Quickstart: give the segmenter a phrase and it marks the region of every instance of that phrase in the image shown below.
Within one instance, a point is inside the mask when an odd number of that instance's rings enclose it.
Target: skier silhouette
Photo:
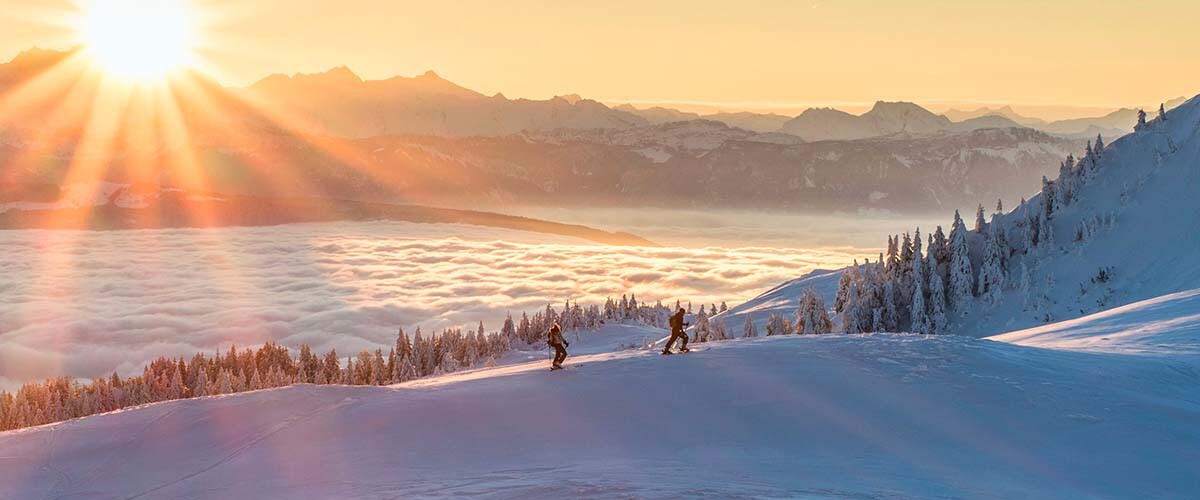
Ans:
[[[560,325],[556,321],[550,328],[548,336],[548,344],[556,350],[552,363],[551,370],[562,369],[562,363],[566,358],[568,354],[565,348],[570,345],[565,340],[562,334]]]
[[[686,312],[683,308],[679,308],[676,314],[670,317],[671,335],[661,354],[668,355],[673,354],[670,350],[672,346],[677,338],[681,339],[679,352],[689,352],[687,345],[689,340],[688,335],[684,332],[684,328],[689,324],[684,322],[684,316]]]

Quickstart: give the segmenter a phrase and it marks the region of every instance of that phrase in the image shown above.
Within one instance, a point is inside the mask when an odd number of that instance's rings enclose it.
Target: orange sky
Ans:
[[[367,79],[419,74],[430,68],[451,80],[484,93],[537,99],[570,92],[611,102],[713,103],[729,109],[796,109],[819,103],[852,109],[879,99],[916,101],[942,109],[950,103],[1000,103],[1093,106],[1145,105],[1200,92],[1200,29],[1200,3],[1193,0],[991,1],[943,0],[884,1],[774,0],[741,1],[675,0],[539,1],[277,0],[191,0],[207,69],[228,84],[245,84],[273,72],[313,72],[344,64]],[[71,0],[0,0],[0,60],[32,46],[65,47],[78,40],[60,20],[71,10]]]

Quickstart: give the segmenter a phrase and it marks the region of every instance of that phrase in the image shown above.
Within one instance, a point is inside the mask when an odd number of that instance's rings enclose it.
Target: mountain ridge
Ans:
[[[379,80],[364,80],[347,67],[341,66],[315,73],[271,74],[245,87],[222,87],[235,95],[289,110],[296,123],[290,124],[304,133],[355,138],[394,134],[431,134],[452,137],[509,135],[527,130],[627,128],[692,119],[711,119],[759,133],[778,132],[797,135],[806,141],[859,139],[899,133],[934,133],[959,132],[994,126],[1026,126],[1075,139],[1102,133],[1115,136],[1132,130],[1133,110],[1117,110],[1105,116],[1048,122],[1020,116],[1009,107],[992,110],[983,107],[973,112],[947,111],[959,119],[951,120],[913,103],[879,101],[868,111],[859,116],[826,108],[809,108],[796,117],[752,112],[696,114],[663,107],[639,109],[627,104],[611,106],[576,95],[560,96],[543,100],[506,98],[501,92],[489,97],[446,80],[432,71],[413,77],[396,76]],[[0,86],[14,86],[66,60],[77,52],[33,49],[18,53],[8,64],[0,64]],[[990,115],[1006,116],[1011,123],[994,119],[970,121]],[[214,82],[203,84],[210,88],[222,86]]]

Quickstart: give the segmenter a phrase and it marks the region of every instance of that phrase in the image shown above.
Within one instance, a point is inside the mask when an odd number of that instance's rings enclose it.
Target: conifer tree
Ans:
[[[748,313],[745,317],[742,338],[750,338],[757,337],[758,333],[756,327],[751,318],[751,317]]]
[[[961,314],[965,314],[974,288],[974,277],[966,237],[966,228],[957,210],[950,236],[950,250],[949,293],[948,299],[953,308]]]
[[[997,234],[993,234],[988,239],[985,245],[985,253],[979,276],[977,293],[981,298],[989,303],[995,303],[999,299],[1004,280],[1001,254],[1002,250],[1000,239]]]
[[[341,371],[340,362],[340,358],[335,350],[330,350],[326,355],[324,361],[323,372],[325,377],[326,383],[331,384],[340,383],[340,378]],[[260,379],[258,387],[260,389],[265,387]],[[258,370],[256,369],[252,378],[258,376]]]
[[[930,333],[929,319],[925,305],[925,262],[921,252],[920,239],[918,230],[914,248],[913,271],[913,292],[910,315],[911,321],[911,331],[918,333]]]
[[[1031,296],[1032,276],[1029,268],[1023,260],[1019,269],[1020,275],[1018,286],[1018,292],[1022,298],[1022,305],[1024,310],[1029,310],[1032,304]]]
[[[709,340],[719,341],[720,340],[725,340],[729,338],[726,331],[725,323],[723,319],[710,320],[710,327]]]
[[[797,310],[794,327],[797,334],[823,334],[832,332],[832,322],[825,308],[823,301],[813,288],[809,287],[802,292],[799,306]]]
[[[928,260],[929,276],[929,292],[928,317],[930,328],[929,333],[934,334],[938,334],[943,333],[947,323],[945,287],[941,273],[937,271],[939,267],[938,257],[936,253],[930,252]]]
[[[696,319],[696,324],[694,328],[694,340],[699,343],[708,341],[710,330],[709,319],[703,305],[702,305]]]

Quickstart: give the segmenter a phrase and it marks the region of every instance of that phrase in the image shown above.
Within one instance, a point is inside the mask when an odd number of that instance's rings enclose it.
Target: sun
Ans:
[[[188,4],[182,0],[90,0],[81,5],[83,14],[78,29],[86,54],[109,75],[133,82],[150,82],[163,80],[173,71],[191,65],[194,56],[192,16]]]

